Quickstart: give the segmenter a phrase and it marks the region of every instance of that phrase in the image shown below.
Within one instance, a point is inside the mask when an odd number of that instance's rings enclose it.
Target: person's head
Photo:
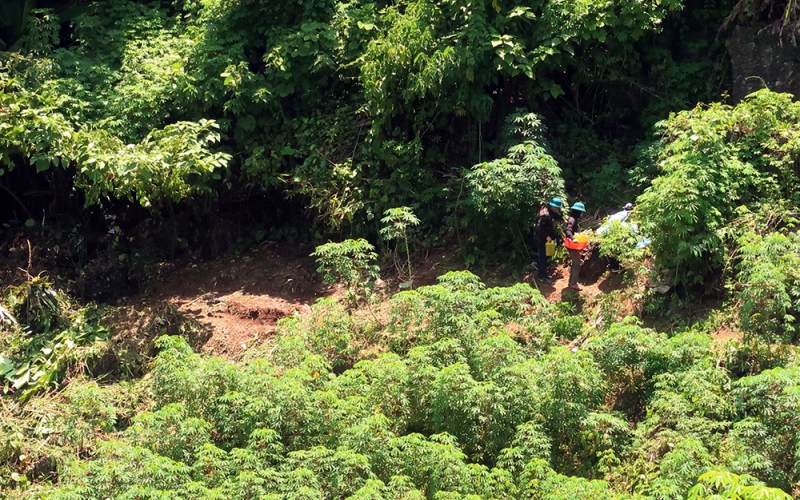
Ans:
[[[556,213],[560,212],[561,209],[563,205],[562,199],[555,197],[553,198],[552,198],[548,204],[548,207],[550,211]]]
[[[628,203],[624,206],[624,210],[629,212],[633,210],[633,205],[632,203]]]
[[[580,217],[586,210],[585,209],[585,205],[581,202],[577,202],[573,204],[573,205],[570,209],[570,215],[576,219]]]

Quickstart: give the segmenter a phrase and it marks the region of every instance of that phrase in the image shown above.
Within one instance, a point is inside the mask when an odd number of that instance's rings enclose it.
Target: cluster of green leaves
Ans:
[[[738,311],[743,330],[748,333],[756,335],[770,341],[788,343],[795,339],[800,322],[800,236],[796,233],[783,233],[775,231],[764,236],[750,232],[739,238],[738,289],[736,296],[742,303]]]
[[[317,247],[311,256],[315,257],[319,266],[317,271],[323,275],[323,279],[326,284],[341,283],[347,288],[348,302],[352,305],[357,305],[362,298],[370,302],[375,298],[373,290],[379,279],[379,268],[375,263],[378,256],[374,247],[363,238],[358,240],[348,239],[339,243],[330,242]],[[399,240],[394,249],[394,260],[401,279],[405,279],[410,287],[413,274],[409,244],[409,229],[418,225],[420,221],[409,207],[400,207],[387,210],[381,220],[384,225],[378,233],[386,240]],[[405,252],[406,263],[398,265],[398,258],[401,241]]]
[[[112,385],[105,384],[101,385],[95,380],[79,377],[70,380],[63,391],[46,393],[40,392],[23,403],[8,396],[3,399],[3,416],[0,420],[0,488],[5,488],[4,493],[11,495],[16,487],[21,492],[38,482],[55,478],[60,464],[73,457],[91,453],[106,434],[128,427],[133,417],[147,407],[143,385],[123,382]]]
[[[104,353],[103,342],[108,336],[108,329],[100,324],[101,312],[96,306],[80,308],[74,306],[64,294],[55,290],[50,283],[37,276],[17,287],[10,287],[5,290],[3,300],[6,305],[0,326],[0,380],[6,393],[11,392],[17,394],[23,401],[41,389],[51,389],[57,387],[69,367],[78,370],[93,358],[98,358]]]
[[[700,483],[689,491],[689,500],[711,500],[717,498],[729,498],[733,500],[756,500],[760,499],[787,500],[792,498],[789,494],[777,489],[767,487],[753,477],[746,475],[741,476],[726,472],[710,471],[700,476]]]
[[[467,271],[441,276],[439,284],[399,293],[390,299],[388,326],[326,298],[314,305],[310,314],[288,318],[279,325],[274,345],[250,354],[242,365],[197,354],[179,337],[161,337],[152,373],[135,385],[102,387],[78,381],[61,395],[74,407],[48,422],[45,432],[74,450],[83,435],[82,452],[55,455],[57,476],[50,484],[37,480],[33,492],[39,498],[272,498],[276,499],[505,498],[552,500],[591,497],[610,500],[708,498],[783,499],[798,479],[796,411],[800,372],[795,361],[738,379],[723,366],[708,334],[693,329],[671,337],[642,327],[635,318],[597,328],[584,328],[579,343],[560,336],[564,313],[525,283],[506,288],[488,288]],[[102,427],[102,438],[85,436],[87,425]],[[21,462],[10,460],[4,469],[20,476]],[[69,430],[64,423],[82,415],[88,420]],[[149,401],[123,401],[126,395],[149,394]],[[5,446],[24,450],[25,442],[16,439]],[[34,398],[30,404],[43,404],[48,398]],[[130,404],[138,404],[138,413],[132,416]]]
[[[508,116],[504,137],[506,141],[521,141],[509,147],[507,157],[475,165],[463,175],[466,196],[464,203],[467,209],[467,215],[463,223],[479,238],[499,247],[511,237],[518,248],[523,244],[524,234],[535,222],[539,203],[556,196],[565,197],[564,183],[559,166],[547,150],[543,126],[539,117],[531,113],[519,113]]]
[[[32,169],[39,173],[65,167],[90,205],[111,198],[128,198],[156,210],[176,201],[202,206],[201,199],[229,188],[282,186],[285,196],[300,195],[328,227],[363,227],[385,210],[400,205],[425,206],[418,216],[425,221],[440,221],[453,201],[448,179],[461,176],[458,164],[484,160],[482,131],[466,140],[458,129],[485,126],[492,137],[500,135],[489,119],[495,107],[503,119],[509,91],[526,94],[529,101],[562,97],[567,86],[593,81],[592,68],[617,64],[647,32],[657,31],[669,12],[682,9],[681,0],[565,3],[561,2],[521,3],[404,0],[393,5],[366,1],[309,0],[277,4],[261,0],[146,2],[112,0],[86,3],[62,12],[62,19],[48,12],[36,12],[17,53],[4,54],[0,63],[0,157],[5,169]],[[537,145],[527,142],[512,149],[508,160],[486,164],[510,178],[554,171],[554,163]],[[575,81],[556,83],[565,70],[573,71]],[[489,145],[488,154],[506,149]],[[539,185],[536,194],[553,189]]]
[[[409,232],[411,228],[420,224],[420,221],[409,207],[400,207],[387,210],[380,222],[385,225],[379,232],[380,236],[386,240],[398,240],[394,250],[394,255],[395,265],[401,278],[411,281],[413,277],[413,273],[409,243]],[[402,242],[406,257],[406,266],[398,265],[400,242]]]
[[[642,262],[646,252],[644,248],[638,248],[638,244],[642,237],[636,232],[630,224],[617,221],[613,221],[607,225],[607,229],[597,238],[599,243],[599,252],[601,256],[615,258],[626,268],[631,268]]]
[[[354,305],[362,298],[370,298],[376,281],[379,277],[379,267],[374,263],[377,257],[374,246],[363,238],[358,240],[348,239],[339,243],[330,242],[317,247],[311,255],[316,258],[319,265],[318,272],[322,274],[325,283],[331,285],[340,282],[346,286],[350,303]]]
[[[51,93],[36,94],[26,89],[20,77],[10,78],[8,68],[0,62],[0,115],[3,119],[0,128],[0,175],[18,168],[34,168],[37,173],[54,168],[76,167],[74,184],[84,192],[87,204],[97,204],[108,198],[127,198],[149,208],[159,209],[169,202],[179,201],[194,195],[209,195],[212,181],[220,178],[219,170],[226,168],[231,155],[210,151],[210,146],[220,140],[215,121],[202,119],[195,122],[180,122],[168,124],[139,136],[121,134],[105,120],[89,121],[82,114],[91,114],[90,104],[69,102],[74,98],[73,89],[63,88],[48,89]],[[43,63],[38,61],[26,72],[37,73]],[[28,65],[28,61],[14,61],[13,67]],[[132,144],[126,141],[131,137],[137,142]],[[64,109],[67,104],[79,109]],[[64,96],[57,92],[70,92]]]
[[[800,184],[796,168],[796,159],[800,153],[798,129],[800,106],[787,95],[763,90],[755,93],[737,105],[714,104],[675,114],[659,124],[660,144],[651,150],[652,156],[645,158],[659,174],[638,200],[638,211],[643,223],[643,232],[652,238],[652,250],[659,265],[672,271],[677,280],[686,282],[701,281],[709,274],[722,268],[739,243],[732,224],[743,210],[758,211],[763,207],[800,207]]]

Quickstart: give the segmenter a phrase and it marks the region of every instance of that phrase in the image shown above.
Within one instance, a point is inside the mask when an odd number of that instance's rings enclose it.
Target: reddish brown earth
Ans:
[[[529,268],[516,277],[507,269],[498,268],[471,270],[489,286],[508,286],[521,281],[539,289],[550,302],[558,302],[572,299],[579,294],[589,301],[598,295],[622,288],[622,273],[610,271],[607,262],[587,250],[583,256],[584,260],[579,281],[584,291],[578,292],[568,288],[569,274],[569,260],[555,262],[551,261],[550,274],[555,281],[552,286],[535,280],[535,273]],[[415,264],[414,286],[420,286],[434,284],[437,278],[448,271],[464,269],[463,263],[453,252],[437,251]]]
[[[336,290],[325,286],[315,271],[314,261],[290,248],[267,244],[257,247],[243,255],[223,258],[210,262],[194,262],[177,264],[173,270],[164,270],[165,278],[154,284],[146,295],[148,301],[166,301],[176,306],[180,312],[192,318],[208,329],[210,336],[201,349],[207,353],[235,358],[254,345],[271,338],[278,320],[293,314],[302,314],[317,298],[333,294]]]
[[[209,262],[190,261],[164,265],[158,272],[163,278],[152,283],[144,296],[127,305],[139,311],[167,303],[172,305],[181,313],[207,330],[194,345],[204,352],[229,358],[237,358],[254,346],[270,340],[280,319],[293,314],[305,314],[317,298],[342,295],[341,288],[325,286],[316,270],[316,263],[303,252],[286,246],[262,245],[240,256],[222,258]],[[550,271],[556,282],[552,286],[536,282],[529,270],[515,277],[506,270],[494,268],[473,271],[489,286],[507,286],[521,280],[539,288],[550,302],[575,301],[578,293],[567,288],[569,270],[566,263],[560,263]],[[449,271],[465,268],[458,256],[449,251],[435,251],[414,263],[415,276],[413,282],[415,287],[434,284],[437,277]],[[582,270],[583,297],[588,301],[598,295],[622,287],[621,274],[607,272],[607,265],[591,259]],[[380,292],[389,295],[401,289],[393,266],[387,266],[383,273],[385,282]]]

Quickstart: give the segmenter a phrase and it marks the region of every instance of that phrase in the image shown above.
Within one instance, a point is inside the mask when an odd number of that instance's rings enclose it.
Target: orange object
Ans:
[[[576,239],[576,241],[573,241],[567,238],[563,238],[563,241],[566,248],[572,250],[581,250],[585,249],[588,244],[588,239],[584,237],[585,238]]]

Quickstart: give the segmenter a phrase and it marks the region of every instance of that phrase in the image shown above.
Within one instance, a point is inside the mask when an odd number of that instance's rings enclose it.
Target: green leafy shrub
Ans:
[[[188,416],[184,405],[180,403],[173,403],[165,406],[154,412],[147,412],[134,417],[132,424],[126,431],[132,444],[146,448],[161,456],[180,462],[192,462],[194,454],[199,446],[210,441],[211,425],[202,420]],[[165,435],[171,436],[169,440],[163,439]]]
[[[158,208],[162,214],[167,203],[184,200],[192,196],[211,194],[211,182],[221,177],[219,171],[226,168],[231,158],[229,154],[210,151],[210,146],[220,140],[217,123],[207,120],[195,122],[183,122],[167,125],[162,129],[152,131],[138,144],[132,147],[102,130],[86,132],[86,138],[77,147],[76,160],[83,165],[77,184],[86,194],[87,203],[96,204],[108,196],[125,197],[138,201],[142,206]]]
[[[734,220],[740,205],[754,206],[786,199],[796,206],[799,202],[798,179],[789,159],[796,155],[796,141],[790,139],[800,117],[800,107],[787,96],[762,89],[734,107],[721,104],[700,107],[673,115],[658,125],[661,138],[661,147],[655,160],[660,174],[638,199],[638,210],[642,220],[642,231],[653,239],[651,247],[659,266],[673,270],[678,281],[698,281],[711,272],[722,267],[730,250],[723,238],[727,225]]]
[[[476,165],[464,176],[467,193],[466,203],[475,211],[494,221],[502,220],[506,222],[517,221],[524,226],[531,224],[536,215],[535,210],[542,201],[564,194],[564,188],[560,170],[556,162],[549,154],[543,140],[543,126],[538,116],[519,112],[507,118],[506,133],[510,141],[519,136],[523,141],[509,148],[508,158],[501,159]]]
[[[328,243],[317,247],[312,256],[316,257],[319,266],[318,270],[323,276],[326,283],[331,284],[342,282],[347,288],[349,302],[354,305],[362,298],[370,299],[375,280],[379,277],[378,268],[374,263],[377,255],[373,246],[364,239],[353,240],[349,239],[339,243]]]
[[[535,404],[542,418],[544,427],[553,441],[553,460],[561,467],[569,468],[573,466],[570,462],[582,454],[585,444],[582,436],[574,430],[582,428],[585,421],[593,411],[600,409],[604,386],[602,374],[589,353],[582,351],[572,353],[567,347],[556,347],[542,358],[535,366]]]
[[[800,237],[795,233],[786,234],[774,233],[763,236],[748,232],[739,239],[738,290],[736,296],[741,302],[739,313],[742,329],[746,332],[769,341],[780,339],[787,343],[795,337],[800,318]]]
[[[560,474],[548,467],[546,462],[540,459],[534,459],[527,464],[523,477],[524,485],[521,492],[525,497],[540,500],[566,500],[577,496],[583,498],[594,498],[606,500],[626,500],[633,497],[627,495],[614,493],[607,482],[598,480],[591,480],[581,477],[567,476]]]
[[[526,312],[541,312],[547,314],[551,307],[538,291],[525,284],[518,284],[512,287],[486,289],[477,276],[466,271],[449,272],[439,278],[439,284],[397,294],[391,300],[389,333],[392,337],[392,347],[399,352],[406,352],[411,346],[431,344],[446,338],[458,339],[467,353],[471,353],[480,339],[487,335],[487,330],[492,326],[501,327],[514,318],[518,318]]]
[[[653,378],[658,372],[657,364],[658,360],[657,347],[664,337],[640,326],[634,318],[629,318],[622,322],[613,324],[600,334],[589,338],[587,348],[604,374],[611,387],[610,393],[615,396],[615,407],[631,415],[637,414],[645,404],[646,399],[653,389]]]
[[[10,287],[5,292],[6,311],[11,315],[4,316],[5,323],[10,329],[0,337],[0,381],[4,382],[4,391],[17,393],[23,401],[39,390],[56,388],[68,370],[81,371],[105,353],[105,342],[110,331],[101,324],[101,310],[93,305],[83,308],[75,307],[65,294],[56,290],[41,277],[35,277],[17,287]],[[17,317],[14,323],[6,319]]]
[[[624,224],[618,221],[614,221],[607,225],[608,229],[601,234],[598,239],[599,252],[602,257],[610,257],[618,260],[623,267],[631,269],[642,263],[643,259],[647,254],[646,248],[638,248],[637,244],[641,239],[640,235],[635,232],[630,224]]]
[[[78,456],[86,456],[94,450],[99,441],[106,439],[109,435],[128,426],[133,416],[143,407],[144,391],[132,384],[124,383],[102,386],[95,381],[75,376],[62,391],[33,395],[23,404],[9,397],[2,399],[3,412],[0,421],[0,485],[10,488],[31,486],[39,482],[55,480],[60,471]]]
[[[556,337],[563,340],[573,340],[581,334],[583,326],[583,321],[581,317],[569,314],[562,314],[554,320],[552,326],[552,330]]]
[[[409,282],[413,276],[408,239],[408,231],[410,226],[417,226],[420,222],[409,207],[400,207],[387,210],[384,214],[386,216],[380,220],[385,225],[380,231],[380,235],[387,240],[393,239],[402,240],[406,257],[406,268],[402,269],[397,265],[398,257],[398,251],[396,246],[394,252],[395,264],[402,278],[403,274]]]
[[[794,419],[788,416],[797,411],[798,367],[793,364],[786,367],[766,370],[759,374],[742,378],[734,384],[734,393],[738,398],[739,409],[745,417],[734,425],[731,434],[731,442],[739,444],[732,449],[740,453],[733,458],[736,469],[742,472],[755,475],[773,485],[786,488],[797,480],[797,444],[788,436],[795,435],[799,430]]]
[[[337,368],[353,365],[358,358],[362,349],[367,349],[372,339],[371,333],[375,326],[356,321],[344,307],[334,299],[321,298],[311,307],[311,315],[304,318],[292,317],[282,320],[277,332],[277,343],[273,352],[273,359],[277,365],[288,367],[302,366],[311,354],[321,355],[330,366]]]
[[[779,489],[766,487],[750,476],[745,475],[741,476],[728,472],[711,470],[699,476],[699,483],[690,490],[688,500],[710,500],[716,498],[736,498],[742,500],[788,500],[793,497]]]
[[[546,148],[543,137],[544,128],[539,117],[531,113],[519,112],[508,117],[505,130],[506,140],[523,139],[508,149],[508,157],[478,164],[464,173],[465,203],[467,210],[467,226],[479,237],[485,240],[488,233],[493,235],[490,245],[500,246],[509,240],[518,245],[522,243],[524,233],[533,226],[540,203],[555,196],[564,196],[564,184],[559,167]]]

